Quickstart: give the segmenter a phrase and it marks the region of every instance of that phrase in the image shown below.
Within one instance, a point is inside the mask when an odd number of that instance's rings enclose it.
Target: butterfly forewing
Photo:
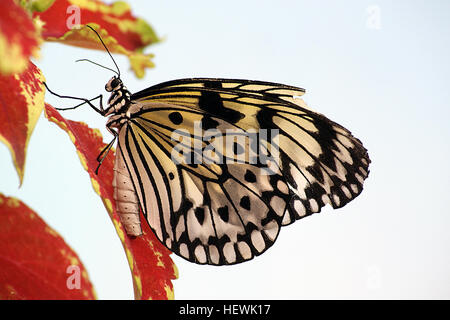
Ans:
[[[320,114],[310,110],[298,96],[304,93],[303,89],[266,82],[226,79],[183,79],[160,84],[132,95],[129,121],[120,128],[119,144],[147,221],[161,242],[174,252],[190,261],[217,265],[232,264],[248,260],[260,254],[273,244],[281,227],[303,217],[319,211],[327,202],[335,208],[342,207],[362,191],[362,184],[368,173],[369,160],[366,149],[349,131]],[[260,160],[261,153],[266,154],[266,163]]]

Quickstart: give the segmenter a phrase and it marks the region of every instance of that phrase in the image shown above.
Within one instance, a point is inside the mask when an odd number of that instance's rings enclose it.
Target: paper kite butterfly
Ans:
[[[86,103],[103,116],[109,116],[106,126],[115,137],[98,157],[99,166],[117,138],[118,142],[115,161],[114,184],[117,210],[129,236],[141,236],[140,209],[157,238],[169,249],[181,257],[198,264],[227,265],[243,262],[263,253],[275,242],[281,227],[317,212],[328,203],[334,208],[341,208],[361,193],[364,180],[368,177],[370,158],[362,143],[345,128],[308,108],[300,97],[305,93],[304,89],[275,83],[247,80],[200,78],[175,80],[158,84],[131,95],[121,81],[119,68],[113,58],[117,71],[104,67],[116,73],[104,87],[111,94],[106,110],[102,105],[102,95],[90,100],[55,94],[60,97],[84,100],[77,107]],[[100,99],[99,109],[92,104],[94,99]],[[108,53],[112,57],[98,33],[89,26],[96,33]]]

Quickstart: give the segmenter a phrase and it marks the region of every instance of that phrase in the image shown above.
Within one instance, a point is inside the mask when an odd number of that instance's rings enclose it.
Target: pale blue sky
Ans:
[[[150,23],[165,41],[145,51],[155,53],[156,68],[148,71],[145,79],[139,80],[127,71],[129,61],[118,55],[116,59],[123,74],[123,80],[132,92],[166,80],[194,76],[247,78],[284,83],[306,88],[304,99],[311,107],[351,130],[367,147],[372,161],[371,172],[362,195],[337,212],[327,207],[323,212],[283,228],[275,245],[263,255],[249,262],[229,267],[197,266],[172,255],[181,276],[175,282],[175,297],[180,299],[231,298],[293,299],[310,298],[450,298],[450,211],[448,201],[450,186],[449,108],[450,52],[450,2],[446,1],[215,1],[130,1],[131,7]],[[93,192],[88,175],[84,171],[66,134],[42,117],[30,141],[24,185],[17,190],[18,180],[5,146],[0,146],[0,192],[18,197],[39,213],[77,252],[86,266],[100,298],[133,298],[131,278],[121,244],[98,196]],[[103,91],[111,73],[88,64],[74,64],[75,59],[86,58],[110,64],[106,53],[53,44],[45,44],[38,65],[55,91],[76,96],[94,97]],[[107,142],[111,138],[105,128],[106,120],[87,108],[64,114],[70,119],[86,121],[91,127],[100,128]],[[66,106],[49,95],[46,100],[56,106]]]

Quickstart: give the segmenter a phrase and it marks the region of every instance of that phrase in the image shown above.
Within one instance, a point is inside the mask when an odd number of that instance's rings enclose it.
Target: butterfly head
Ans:
[[[105,90],[109,92],[114,91],[116,91],[122,88],[123,88],[123,84],[120,78],[116,76],[113,76],[107,83],[105,86]]]

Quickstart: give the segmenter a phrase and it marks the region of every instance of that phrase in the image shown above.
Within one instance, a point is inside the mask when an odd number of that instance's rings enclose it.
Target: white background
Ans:
[[[196,76],[246,78],[284,83],[306,88],[304,99],[311,107],[351,130],[367,147],[372,160],[371,171],[362,194],[344,208],[334,211],[327,207],[320,213],[283,228],[275,245],[263,255],[247,263],[225,267],[198,266],[172,255],[179,270],[179,279],[174,281],[176,299],[246,298],[250,299],[373,298],[450,298],[450,220],[449,197],[450,183],[449,110],[450,2],[446,1],[213,1],[129,1],[134,12],[148,21],[166,41],[145,50],[155,54],[156,68],[149,70],[144,79],[138,80],[127,70],[129,65],[126,57],[116,56],[127,87],[133,92],[166,80]],[[83,170],[72,144],[65,133],[42,116],[29,143],[24,185],[18,190],[18,181],[7,147],[0,145],[0,192],[19,198],[41,215],[49,225],[58,231],[78,254],[86,267],[100,299],[133,299],[132,281],[123,249],[100,199],[93,191],[88,174]],[[86,58],[113,66],[106,53],[57,44],[44,44],[37,64],[43,71],[49,85],[57,92],[76,96],[93,97],[104,92],[104,86],[112,73],[92,65],[73,62],[77,59]],[[88,108],[65,113],[66,118],[86,121],[91,127],[100,128],[107,143],[111,138],[104,126],[106,120]],[[72,104],[47,95],[46,100],[55,106],[64,107]]]

